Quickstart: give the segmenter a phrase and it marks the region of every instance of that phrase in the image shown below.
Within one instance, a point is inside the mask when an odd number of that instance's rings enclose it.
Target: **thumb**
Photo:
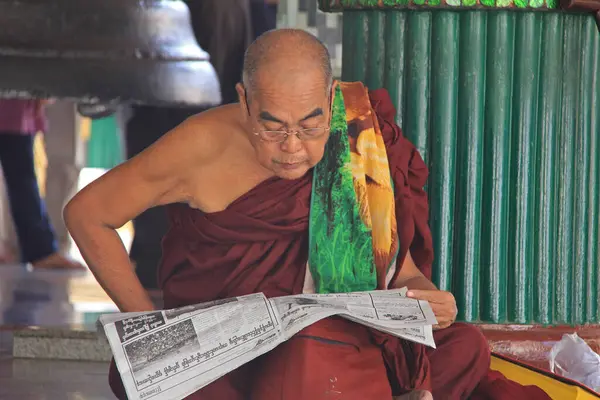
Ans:
[[[438,291],[428,290],[410,290],[406,293],[407,297],[419,300],[425,300],[431,302],[435,302],[439,295]]]

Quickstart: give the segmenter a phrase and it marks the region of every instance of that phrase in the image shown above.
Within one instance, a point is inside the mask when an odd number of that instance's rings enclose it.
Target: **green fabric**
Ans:
[[[309,230],[309,266],[315,285],[316,293],[334,293],[373,290],[377,287],[377,273],[375,268],[371,232],[361,219],[358,201],[353,184],[346,112],[341,88],[338,86],[335,91],[332,112],[331,128],[323,159],[314,167]]]
[[[115,116],[92,120],[90,138],[88,143],[87,160],[87,167],[94,168],[110,169],[123,162],[123,148],[121,138],[121,133],[116,120]]]

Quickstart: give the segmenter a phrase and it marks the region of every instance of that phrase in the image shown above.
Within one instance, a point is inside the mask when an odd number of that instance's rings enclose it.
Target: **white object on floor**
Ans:
[[[85,168],[80,171],[77,190],[78,191],[82,190],[86,186],[103,175],[107,170],[99,168]],[[117,231],[126,248],[129,252],[133,238],[133,230],[131,222],[129,222]],[[69,239],[69,245],[67,251],[69,256],[85,265],[86,264],[78,248],[71,237]]]
[[[562,340],[554,345],[549,355],[550,367],[551,372],[579,382],[596,391],[600,390],[600,356],[592,350],[588,344],[575,333],[563,335]]]

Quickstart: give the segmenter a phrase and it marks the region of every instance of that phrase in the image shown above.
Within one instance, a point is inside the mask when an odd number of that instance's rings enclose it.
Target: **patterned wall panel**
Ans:
[[[559,0],[320,0],[320,5],[323,10],[337,10],[360,9],[364,10],[368,9],[391,8],[421,8],[425,7],[430,8],[470,8],[475,9],[479,8],[483,9],[498,8],[535,9],[557,9],[559,5]]]
[[[398,108],[397,120],[406,134],[418,147],[430,167],[429,191],[431,204],[430,218],[436,253],[434,281],[442,288],[455,291],[462,320],[504,323],[579,324],[600,322],[598,287],[600,279],[599,193],[600,183],[600,36],[593,15],[555,12],[370,10],[344,12],[343,79],[364,81],[371,88],[384,87],[389,90]]]

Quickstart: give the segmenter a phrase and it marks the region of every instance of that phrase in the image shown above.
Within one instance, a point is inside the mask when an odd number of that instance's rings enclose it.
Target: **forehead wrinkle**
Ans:
[[[280,120],[284,120],[283,116],[297,116],[298,120],[303,120],[315,113],[314,117],[324,114],[325,102],[328,100],[326,96],[312,92],[307,92],[292,96],[288,95],[285,91],[271,91],[268,90],[259,92],[255,97],[258,114],[268,114]]]

